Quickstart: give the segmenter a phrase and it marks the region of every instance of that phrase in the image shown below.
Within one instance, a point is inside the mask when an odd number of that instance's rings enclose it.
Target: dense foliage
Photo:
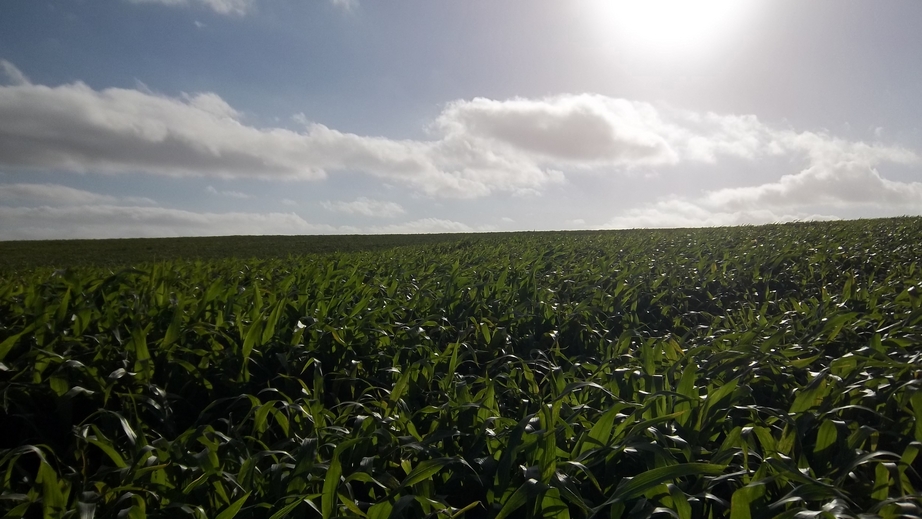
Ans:
[[[722,229],[541,234],[475,238],[383,251],[269,260],[153,263],[114,272],[94,268],[7,275],[0,285],[0,515],[91,518],[476,517],[834,517],[922,515],[922,268],[922,219],[897,219]]]
[[[58,268],[95,266],[113,268],[160,261],[174,261],[180,259],[208,261],[233,258],[262,259],[283,258],[294,255],[337,253],[382,250],[408,245],[432,244],[458,239],[456,234],[427,234],[423,235],[328,235],[306,236],[244,236],[102,239],[12,241],[0,242],[0,271],[38,267],[53,267]]]

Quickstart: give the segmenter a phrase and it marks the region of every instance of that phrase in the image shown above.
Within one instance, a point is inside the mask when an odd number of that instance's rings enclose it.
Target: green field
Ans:
[[[279,519],[286,517],[735,517],[922,517],[922,218],[899,219],[688,230],[582,232],[413,237],[343,237],[339,245],[324,249],[305,238],[249,238],[90,242],[0,242],[7,257],[0,272],[0,513],[5,517]]]
[[[234,258],[249,259],[284,258],[293,255],[318,254],[381,250],[407,245],[424,245],[459,239],[457,234],[428,234],[424,235],[344,235],[322,236],[250,236],[175,238],[30,241],[14,241],[0,242],[0,270],[19,270],[38,267],[52,267],[59,268],[83,266],[125,267],[145,263],[183,259],[213,260]]]

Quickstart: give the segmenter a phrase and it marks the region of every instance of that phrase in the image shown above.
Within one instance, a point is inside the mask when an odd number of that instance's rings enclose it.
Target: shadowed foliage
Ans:
[[[378,250],[293,256],[291,249],[253,259],[185,259],[138,261],[126,268],[80,266],[52,271],[39,262],[0,274],[0,510],[9,517],[139,518],[428,517],[837,517],[922,515],[922,270],[922,219],[901,219],[688,230],[467,235]]]

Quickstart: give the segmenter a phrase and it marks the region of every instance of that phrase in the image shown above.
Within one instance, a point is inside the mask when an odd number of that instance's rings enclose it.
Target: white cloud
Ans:
[[[170,6],[185,6],[191,4],[195,4],[203,6],[212,10],[220,14],[229,15],[243,15],[252,10],[256,0],[127,0],[133,3],[155,3]]]
[[[371,234],[439,233],[491,231],[495,229],[491,226],[472,227],[457,221],[435,218],[424,218],[401,223],[366,227],[342,226],[308,222],[294,212],[198,212],[157,206],[152,200],[140,197],[115,197],[53,184],[0,184],[0,241],[21,240],[88,238],[92,239],[142,237],[250,235]],[[387,203],[364,199],[369,207],[394,211]],[[207,192],[219,192],[210,185]],[[25,202],[30,205],[19,205],[15,202]]]
[[[778,131],[773,136],[775,145],[791,153],[799,153],[805,156],[807,164],[800,172],[783,175],[776,181],[750,186],[707,190],[698,198],[674,197],[661,201],[649,207],[629,210],[608,223],[612,227],[678,227],[753,224],[802,220],[820,220],[837,218],[829,213],[857,215],[863,209],[866,214],[890,215],[922,212],[922,182],[899,182],[886,179],[879,172],[878,165],[884,163],[917,165],[921,162],[919,156],[903,148],[849,141],[811,132]]]
[[[139,172],[177,176],[247,177],[310,180],[323,179],[329,171],[359,171],[388,180],[399,182],[427,195],[453,197],[477,197],[500,191],[512,192],[523,189],[537,189],[563,179],[559,171],[547,170],[527,156],[499,153],[487,147],[480,149],[452,139],[429,141],[396,140],[343,133],[320,124],[310,124],[304,133],[280,128],[258,128],[244,124],[238,111],[212,92],[174,98],[134,89],[113,88],[97,91],[80,82],[55,87],[25,84],[0,87],[0,165],[86,172],[128,173]]]
[[[247,199],[251,198],[251,196],[242,192],[226,190],[219,190],[210,185],[206,187],[206,192],[211,194],[225,196],[233,198],[242,199]]]
[[[466,224],[459,222],[450,220],[435,218],[424,218],[408,222],[383,226],[375,226],[367,229],[367,232],[374,234],[406,234],[429,233],[443,233],[474,232],[490,229],[484,228],[474,228]]]
[[[0,205],[0,240],[31,240],[38,239],[156,237],[190,236],[247,235],[357,234],[361,233],[380,234],[468,232],[492,230],[490,226],[472,227],[460,222],[435,218],[425,218],[402,223],[364,228],[311,223],[293,212],[200,212],[146,205],[149,199],[133,197],[114,197],[52,184],[0,184],[0,203],[24,200],[42,205],[22,206]]]
[[[11,63],[5,60],[0,59],[0,70],[12,85],[16,85],[20,86],[25,85],[29,85],[30,83],[29,79],[15,66]]]
[[[898,182],[884,179],[878,171],[866,162],[843,162],[835,164],[817,163],[796,174],[783,175],[778,181],[750,187],[720,189],[707,193],[701,202],[707,207],[725,210],[744,210],[751,207],[774,208],[788,208],[808,206],[847,207],[874,205],[895,206],[918,209],[922,208],[922,182]]]
[[[669,228],[721,226],[774,223],[797,221],[838,219],[835,216],[797,212],[787,213],[774,211],[767,209],[758,209],[734,211],[715,210],[685,199],[677,198],[658,202],[644,208],[633,208],[614,218],[602,227],[619,229],[640,228]]]
[[[799,165],[778,173],[776,182],[722,190],[713,185],[699,198],[681,198],[713,216],[698,215],[702,222],[727,220],[741,211],[772,218],[813,214],[806,206],[843,207],[858,204],[895,204],[918,209],[921,184],[893,182],[880,174],[882,163],[921,164],[918,154],[905,148],[845,140],[822,133],[771,127],[752,115],[726,115],[693,112],[593,94],[561,95],[535,99],[492,100],[483,98],[450,102],[430,126],[430,140],[402,140],[346,133],[308,120],[302,113],[292,116],[304,130],[249,126],[240,112],[214,93],[184,94],[174,97],[157,94],[146,88],[94,90],[82,82],[57,86],[32,85],[11,63],[0,62],[13,84],[0,87],[0,166],[120,174],[142,173],[167,175],[300,180],[318,180],[340,172],[363,173],[431,197],[470,198],[500,193],[526,197],[540,195],[550,187],[565,185],[567,176],[586,172],[639,172],[638,179],[654,172],[661,177],[682,174],[681,165],[712,164],[728,157],[749,162],[777,156]],[[327,209],[371,216],[397,215],[399,205],[360,199],[352,202],[327,202]],[[227,191],[220,194],[239,197],[245,193]],[[250,5],[215,1],[215,5]],[[684,211],[682,218],[692,218],[695,212]]]
[[[239,212],[217,213],[204,213],[156,207],[101,205],[51,207],[47,206],[20,208],[0,206],[0,218],[5,224],[0,228],[0,240],[60,239],[77,237],[86,238],[160,237],[228,235],[263,235],[326,234],[349,231],[347,229],[309,223],[294,213],[247,213]]]
[[[56,184],[44,184],[14,183],[12,184],[0,184],[0,202],[18,205],[46,205],[51,204],[59,206],[89,205],[96,204],[115,204],[119,203],[153,205],[154,201],[148,198],[140,197],[118,197],[100,194]]]
[[[696,198],[673,196],[646,207],[630,209],[612,219],[606,226],[615,228],[715,226],[813,220],[838,219],[838,215],[849,214],[854,217],[860,214],[885,215],[917,214],[922,211],[922,182],[900,182],[885,179],[875,166],[879,162],[914,163],[919,160],[904,150],[840,142],[837,151],[826,145],[810,148],[812,159],[807,167],[798,173],[784,175],[777,181],[751,186],[709,190]]]
[[[435,128],[445,135],[448,142],[456,142],[470,148],[484,147],[511,155],[518,153],[542,157],[550,161],[581,166],[606,165],[636,166],[641,165],[673,164],[679,161],[678,153],[663,135],[678,131],[662,120],[653,105],[595,95],[579,95],[564,95],[535,100],[518,98],[505,101],[476,98],[470,101],[457,101],[449,104],[436,121]]]
[[[358,0],[331,0],[331,3],[336,7],[344,10],[345,11],[350,12],[357,8],[359,4]]]
[[[405,213],[404,208],[399,204],[392,202],[375,200],[364,197],[360,197],[352,202],[335,201],[337,202],[327,201],[321,202],[321,206],[327,210],[352,214],[359,214],[364,216],[390,218],[398,216]]]

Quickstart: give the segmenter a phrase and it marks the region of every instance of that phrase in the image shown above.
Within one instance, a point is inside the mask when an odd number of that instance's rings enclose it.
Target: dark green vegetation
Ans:
[[[197,518],[370,517],[834,517],[922,515],[922,268],[922,219],[891,220],[716,229],[476,237],[384,251],[267,260],[153,263],[127,270],[81,269],[8,276],[0,286],[0,513],[96,518],[187,517]]]
[[[457,239],[458,235],[446,234],[422,235],[347,235],[325,236],[244,236],[177,238],[21,241],[0,242],[0,271],[36,267],[52,267],[56,268],[94,266],[116,267],[163,261],[187,260],[248,259],[284,258],[292,255],[383,250],[399,246],[431,244]]]

